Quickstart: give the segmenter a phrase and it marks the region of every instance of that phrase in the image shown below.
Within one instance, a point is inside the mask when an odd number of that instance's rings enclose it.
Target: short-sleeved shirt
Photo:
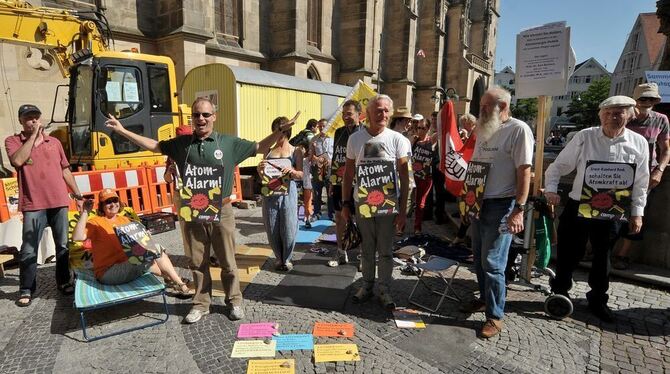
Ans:
[[[374,160],[393,161],[403,158],[411,158],[411,143],[405,136],[395,131],[386,128],[374,137],[365,129],[350,135],[347,145],[346,158],[354,160],[356,167],[363,162]],[[353,197],[357,200],[357,194]]]
[[[29,159],[21,167],[16,167],[19,191],[19,210],[23,212],[28,211],[34,211],[68,206],[70,201],[67,186],[63,178],[63,170],[70,165],[59,140],[45,134],[44,141],[32,149]],[[11,157],[29,138],[20,133],[6,138],[5,143],[7,154]]]
[[[118,215],[111,219],[101,216],[95,216],[90,218],[86,225],[86,237],[91,240],[91,249],[93,260],[93,268],[96,278],[100,279],[109,268],[116,264],[126,262],[128,258],[123,249],[115,233],[114,227],[129,223],[131,220],[124,216]]]
[[[654,111],[650,111],[648,116],[644,119],[640,120],[636,118],[629,122],[626,126],[628,129],[643,136],[648,141],[649,147],[649,155],[650,167],[653,167],[658,164],[656,149],[656,142],[666,142],[670,137],[670,124],[666,115]]]
[[[334,135],[332,157],[330,175],[330,181],[331,185],[341,185],[343,176],[346,158],[346,152],[348,140],[351,134],[355,133],[364,128],[362,124],[358,124],[350,130],[346,125],[341,127],[336,130]]]
[[[327,136],[315,135],[310,142],[314,145],[315,156],[319,157],[324,156],[330,161],[332,159],[333,147],[333,139]]]
[[[492,135],[488,141],[477,138],[473,155],[471,160],[488,163],[490,167],[484,193],[484,199],[494,198],[513,197],[516,193],[516,169],[523,165],[532,165],[534,141],[530,127],[524,122],[511,117],[509,120],[501,124],[500,129]]]
[[[159,142],[161,153],[170,157],[177,162],[180,172],[183,176],[184,166],[186,162],[193,165],[222,165],[224,170],[222,193],[224,197],[229,196],[232,192],[234,169],[237,165],[246,159],[256,154],[257,147],[255,142],[246,140],[236,137],[213,132],[210,136],[204,139],[200,139],[194,135],[181,136],[168,140]]]

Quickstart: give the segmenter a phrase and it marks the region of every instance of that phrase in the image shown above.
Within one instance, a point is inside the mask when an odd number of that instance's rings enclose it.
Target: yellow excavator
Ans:
[[[114,114],[128,130],[162,141],[174,136],[175,127],[185,120],[185,114],[178,104],[176,78],[174,64],[169,57],[129,52],[118,52],[110,50],[111,32],[103,13],[96,11],[77,11],[43,7],[34,7],[24,1],[0,0],[0,42],[7,42],[45,49],[55,58],[64,77],[69,78],[68,92],[67,131],[54,131],[69,152],[71,163],[75,166],[92,167],[97,169],[134,167],[144,163],[152,164],[163,161],[163,157],[151,152],[144,151],[124,138],[108,130],[104,124],[108,114]]]

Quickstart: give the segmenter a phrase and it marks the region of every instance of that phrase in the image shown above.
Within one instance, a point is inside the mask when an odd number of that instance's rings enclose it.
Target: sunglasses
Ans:
[[[107,204],[119,203],[119,199],[117,198],[110,198],[106,200],[105,199],[104,203]]]
[[[204,113],[194,112],[193,114],[192,112],[192,117],[197,118],[201,117],[202,116],[203,118],[207,118],[211,117],[214,113]]]
[[[641,97],[636,100],[644,102],[649,101],[653,101],[657,100],[655,98],[647,97]]]

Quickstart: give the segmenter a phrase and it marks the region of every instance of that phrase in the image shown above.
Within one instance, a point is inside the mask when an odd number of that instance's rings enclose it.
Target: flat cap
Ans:
[[[18,116],[21,117],[30,113],[36,113],[41,114],[41,112],[37,106],[30,104],[24,104],[19,107],[18,112]]]
[[[637,100],[642,97],[648,98],[661,99],[659,92],[658,85],[655,83],[644,83],[637,86],[634,91],[633,98]]]
[[[616,96],[612,96],[606,99],[599,104],[599,109],[607,108],[612,107],[627,107],[636,105],[636,101],[630,97],[622,95],[618,95]]]

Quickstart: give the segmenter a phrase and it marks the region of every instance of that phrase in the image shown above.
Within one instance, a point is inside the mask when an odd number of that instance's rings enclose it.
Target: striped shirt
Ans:
[[[643,136],[648,142],[649,146],[650,164],[650,168],[652,168],[658,164],[656,149],[656,144],[658,141],[663,142],[668,141],[670,137],[669,133],[670,127],[668,119],[666,115],[654,111],[650,111],[648,116],[643,119],[634,119],[627,124],[626,128]]]

